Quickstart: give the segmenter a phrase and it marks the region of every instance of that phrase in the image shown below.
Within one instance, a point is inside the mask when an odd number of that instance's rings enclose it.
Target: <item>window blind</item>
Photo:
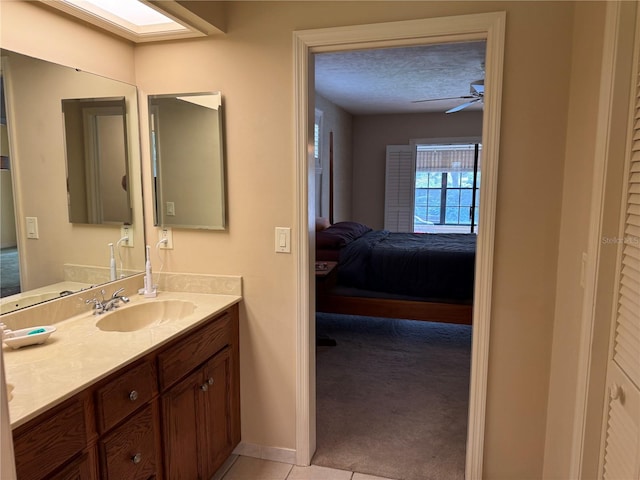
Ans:
[[[416,155],[416,170],[423,172],[466,171],[474,171],[475,145],[436,145],[432,146],[426,145],[418,145]],[[481,162],[481,146],[479,146],[478,169],[480,171]]]
[[[408,145],[388,145],[386,152],[385,195],[384,229],[395,232],[413,232],[414,193],[415,185],[415,147]]]

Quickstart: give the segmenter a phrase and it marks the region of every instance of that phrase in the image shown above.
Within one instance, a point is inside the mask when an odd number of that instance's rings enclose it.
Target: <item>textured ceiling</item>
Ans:
[[[315,54],[315,83],[317,92],[354,115],[419,112],[443,112],[468,100],[458,98],[470,94],[470,83],[484,78],[485,41],[364,50]],[[413,103],[418,100],[446,98],[454,96],[454,100],[433,101]],[[465,110],[481,110],[483,105],[479,102]]]

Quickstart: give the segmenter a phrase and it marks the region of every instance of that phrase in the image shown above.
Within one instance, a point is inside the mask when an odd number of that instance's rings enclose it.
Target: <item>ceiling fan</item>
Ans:
[[[470,83],[470,95],[468,95],[457,97],[450,97],[434,99],[429,99],[413,101],[412,103],[419,103],[433,101],[453,100],[456,99],[469,100],[461,104],[446,111],[447,114],[460,111],[478,102],[482,102],[484,95],[484,79],[482,79]]]

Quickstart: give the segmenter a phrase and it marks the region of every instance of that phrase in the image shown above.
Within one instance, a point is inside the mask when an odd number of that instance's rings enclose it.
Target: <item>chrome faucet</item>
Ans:
[[[85,301],[86,304],[93,303],[94,305],[94,315],[98,315],[112,310],[119,306],[119,302],[126,303],[130,301],[128,297],[120,294],[124,291],[124,288],[120,288],[113,293],[111,299],[107,300],[104,299],[105,291],[103,288],[101,291],[101,295],[102,299],[100,300],[95,297],[91,299]]]
[[[109,311],[119,306],[119,302],[126,303],[130,301],[128,297],[120,294],[124,292],[124,288],[120,288],[113,293],[111,298],[104,306],[104,311]]]

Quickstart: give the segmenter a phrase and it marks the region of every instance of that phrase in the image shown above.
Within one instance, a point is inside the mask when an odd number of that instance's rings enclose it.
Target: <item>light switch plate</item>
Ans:
[[[290,240],[290,233],[291,229],[288,227],[275,227],[275,251],[278,253],[290,253],[291,249]]]
[[[26,222],[27,238],[34,239],[38,239],[39,237],[38,226],[38,221],[37,217],[26,217]]]

